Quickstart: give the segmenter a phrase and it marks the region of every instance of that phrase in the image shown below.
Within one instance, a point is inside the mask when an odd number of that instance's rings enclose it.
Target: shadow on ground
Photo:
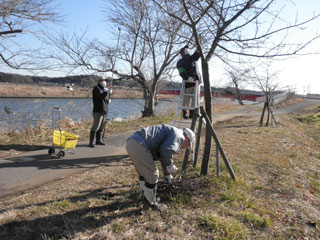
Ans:
[[[91,231],[98,233],[99,229],[104,226],[109,226],[110,231],[119,227],[119,219],[128,218],[141,215],[144,210],[142,206],[137,188],[138,183],[133,185],[132,184],[87,190],[79,192],[77,196],[72,196],[68,198],[61,198],[54,201],[41,202],[37,204],[25,205],[15,208],[2,209],[0,213],[11,211],[26,209],[32,207],[39,208],[34,212],[41,211],[45,212],[48,211],[55,213],[51,215],[28,220],[15,221],[0,225],[0,239],[24,240],[33,239],[71,239],[79,234]],[[185,198],[189,196],[191,201],[193,195],[201,193],[201,189],[198,184],[195,177],[191,177],[182,182],[175,182],[172,186],[164,182],[159,182],[159,191],[162,196],[166,193],[167,197],[163,197],[164,202],[171,202],[170,198],[182,193]],[[59,209],[66,202],[71,202],[73,206],[86,206],[80,209],[67,211],[61,214],[56,213]],[[99,202],[107,202],[100,206],[88,207],[90,201]],[[195,182],[194,184],[189,184]]]
[[[22,151],[34,151],[46,149],[50,148],[48,146],[40,145],[34,145],[16,144],[12,144],[8,145],[0,145],[0,151],[7,151],[11,150]]]
[[[85,169],[94,167],[98,164],[107,164],[113,162],[119,162],[128,157],[127,155],[116,155],[103,157],[83,158],[74,158],[68,159],[62,158],[58,158],[55,156],[48,157],[48,155],[33,155],[29,156],[20,156],[16,157],[6,158],[6,162],[0,164],[0,168],[19,168],[24,167],[22,168],[30,167],[40,169],[72,169],[81,168]]]
[[[73,210],[60,214],[56,214],[48,216],[36,218],[31,220],[14,221],[0,226],[0,239],[24,240],[31,239],[42,239],[46,238],[55,239],[69,238],[76,235],[76,234],[96,229],[103,226],[110,224],[117,219],[141,214],[143,209],[139,206],[139,202],[137,198],[132,198],[133,190],[125,191],[121,190],[116,193],[112,193],[109,188],[97,189],[83,193],[85,194],[83,195],[54,201],[56,202],[63,201],[68,201],[79,204],[79,202],[84,202],[85,207],[92,197],[108,201],[108,203],[104,205],[95,207],[86,207],[81,209]],[[37,208],[41,205],[49,205],[53,202],[46,202],[38,205]]]

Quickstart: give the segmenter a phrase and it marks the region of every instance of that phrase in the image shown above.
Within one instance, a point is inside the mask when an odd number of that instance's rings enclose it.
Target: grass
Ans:
[[[241,218],[244,223],[248,223],[254,227],[256,229],[264,229],[271,226],[271,221],[269,217],[261,216],[249,210],[246,210],[240,213],[240,215]]]
[[[244,225],[237,221],[233,219],[226,219],[218,216],[214,214],[205,214],[207,215],[200,216],[197,220],[200,227],[206,232],[214,233],[214,236],[209,236],[211,237],[209,238],[214,237],[214,239],[244,239],[248,238],[247,231]]]
[[[307,175],[310,180],[310,188],[311,186],[310,192],[313,192],[311,193],[318,195],[316,196],[320,196],[320,176],[318,172],[316,172],[312,174]]]
[[[165,239],[316,239],[320,238],[320,177],[319,144],[317,133],[317,123],[297,120],[301,117],[316,113],[319,108],[312,108],[299,115],[276,115],[279,127],[259,127],[259,117],[239,117],[219,123],[214,127],[238,179],[233,182],[221,159],[220,177],[216,177],[214,143],[208,176],[199,176],[201,158],[195,169],[189,166],[182,182],[175,180],[171,186],[162,181],[162,174],[158,187],[158,198],[169,207],[164,213],[144,210],[141,203],[137,175],[128,157],[120,161],[109,162],[91,170],[73,175],[15,195],[2,198],[0,204],[0,239]],[[181,153],[175,156],[176,163],[180,169],[185,154]],[[137,127],[151,122],[136,121],[131,126]],[[122,128],[129,128],[131,124],[119,123]],[[201,144],[199,156],[202,156],[203,147]],[[164,120],[151,119],[156,122]]]
[[[94,83],[91,88],[74,87],[74,91],[69,91],[63,86],[50,86],[28,85],[10,84],[6,84],[0,83],[0,96],[7,97],[14,97],[18,96],[29,97],[61,97],[80,98],[78,97],[85,98],[91,98],[92,94],[92,89],[95,85]],[[129,88],[125,87],[120,87],[114,86],[113,91],[112,98],[143,98],[143,93],[138,89]]]

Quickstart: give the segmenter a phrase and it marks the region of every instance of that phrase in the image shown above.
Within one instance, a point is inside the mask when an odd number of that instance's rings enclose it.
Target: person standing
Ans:
[[[105,127],[106,121],[106,115],[108,111],[108,105],[109,101],[108,99],[109,89],[105,87],[107,84],[105,79],[98,79],[98,84],[94,87],[92,91],[93,109],[93,124],[91,128],[90,134],[89,147],[93,148],[95,147],[94,142],[95,136],[96,138],[96,145],[105,145],[103,138],[102,133]]]
[[[177,63],[177,68],[182,79],[189,82],[185,82],[185,93],[188,94],[194,94],[195,92],[195,81],[199,81],[199,85],[202,82],[201,75],[198,68],[197,63],[200,57],[200,53],[196,50],[191,56],[190,54],[188,45],[187,45],[180,49],[180,53],[182,57]],[[194,106],[195,102],[193,101],[195,101],[194,97],[190,96],[184,96],[183,101],[183,106],[189,106]],[[188,118],[186,110],[183,110],[183,118],[186,119]],[[189,114],[189,118],[192,118],[194,110],[190,110]],[[191,101],[191,105],[190,105],[190,101]]]
[[[166,181],[170,183],[173,177],[172,174],[176,173],[178,169],[175,165],[173,159],[173,154],[177,153],[179,149],[184,149],[190,146],[192,148],[195,138],[194,132],[188,128],[182,129],[163,124],[161,125],[150,126],[136,132],[127,139],[126,150],[139,176],[139,183],[144,205],[160,211],[167,209],[166,205],[157,203],[156,198],[157,183],[159,176],[159,171],[154,161],[160,160]]]

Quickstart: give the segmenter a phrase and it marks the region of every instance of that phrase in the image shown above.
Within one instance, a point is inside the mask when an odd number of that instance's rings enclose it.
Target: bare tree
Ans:
[[[35,25],[36,24],[47,22],[56,22],[58,19],[58,15],[51,4],[52,0],[2,0],[0,4],[0,58],[4,64],[15,69],[28,69],[35,68],[35,59],[31,59],[34,55],[30,55],[31,49],[21,45],[17,42],[18,35],[21,36],[29,33],[36,34]]]
[[[312,21],[319,19],[319,14],[311,16],[307,19],[300,21],[297,16],[293,21],[286,19],[285,11],[286,3],[291,5],[293,1],[260,0],[209,0],[201,1],[179,0],[153,0],[164,13],[177,19],[189,28],[193,43],[197,48],[201,56],[205,95],[205,105],[206,111],[210,119],[212,118],[210,85],[209,70],[209,61],[214,57],[218,58],[228,65],[232,63],[235,55],[240,55],[244,57],[263,58],[269,58],[284,57],[299,54],[303,54],[303,50],[314,40],[320,38],[317,33],[312,39],[307,39],[303,42],[290,41],[289,37],[289,33],[295,30],[299,30],[303,31]],[[211,139],[209,126],[206,127],[206,138],[201,170],[201,174],[207,174],[211,147]]]
[[[271,105],[273,105],[273,98],[277,89],[279,89],[278,79],[277,78],[278,72],[271,69],[271,64],[272,63],[268,62],[267,63],[263,63],[259,64],[259,69],[256,67],[251,69],[252,76],[251,77],[251,84],[264,93],[264,104],[259,122],[261,127],[262,126],[264,121],[265,111],[267,111],[267,117],[265,126],[267,126],[274,121],[277,124],[272,111],[271,109]]]
[[[104,43],[98,39],[89,40],[85,32],[80,36],[73,35],[69,37],[64,34],[60,34],[58,38],[51,37],[51,41],[59,51],[52,52],[51,57],[57,59],[65,66],[69,66],[75,68],[81,67],[93,71],[103,73],[113,72],[117,80],[129,79],[138,83],[143,93],[145,102],[142,117],[154,116],[155,98],[159,83],[163,79],[169,79],[172,72],[173,61],[178,54],[174,47],[179,39],[178,33],[182,25],[179,21],[169,16],[165,16],[156,10],[154,3],[148,0],[121,0],[112,2],[112,7],[110,10],[110,1],[105,1],[107,5],[104,9],[106,16],[105,22],[111,22],[121,30],[121,36],[118,50],[109,43]],[[116,54],[118,59],[117,64],[114,69],[112,68]]]
[[[162,15],[157,9],[152,1],[144,0],[137,1],[129,0],[123,0],[114,2],[112,12],[108,14],[110,20],[125,30],[121,41],[122,45],[119,57],[130,66],[130,73],[122,74],[118,71],[117,74],[122,77],[131,78],[139,84],[143,92],[145,101],[143,116],[154,116],[154,111],[155,95],[158,87],[159,81],[164,78],[168,79],[172,67],[173,61],[177,55],[177,53],[174,48],[174,44],[179,40],[179,32],[183,24],[171,17],[166,15]]]
[[[248,78],[249,69],[228,68],[227,68],[226,67],[226,71],[230,78],[230,82],[232,86],[235,90],[236,91],[235,96],[237,100],[240,105],[244,105],[241,96],[241,88],[243,88],[243,85],[248,82]]]

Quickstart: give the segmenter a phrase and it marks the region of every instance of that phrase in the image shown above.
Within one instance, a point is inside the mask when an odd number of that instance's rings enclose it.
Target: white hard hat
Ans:
[[[192,150],[193,146],[193,145],[195,141],[195,136],[194,132],[190,129],[188,128],[184,128],[183,131],[184,134],[189,138],[190,142],[190,147]]]

